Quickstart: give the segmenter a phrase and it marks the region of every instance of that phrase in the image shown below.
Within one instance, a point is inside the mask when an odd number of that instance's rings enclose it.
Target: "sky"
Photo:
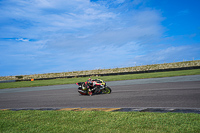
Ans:
[[[200,60],[200,0],[0,0],[0,76],[11,76],[49,73],[66,72],[87,70],[116,68],[155,64],[176,62],[196,60]]]

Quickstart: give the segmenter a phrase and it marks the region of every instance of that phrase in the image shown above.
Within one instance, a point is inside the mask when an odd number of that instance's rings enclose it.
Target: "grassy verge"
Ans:
[[[94,79],[97,78],[98,78],[102,79],[106,81],[114,81],[123,80],[138,79],[151,78],[168,77],[177,76],[194,75],[199,75],[200,73],[200,69],[194,69],[192,70],[184,70],[178,71],[160,72],[151,73],[135,74],[122,75],[114,76],[108,76],[94,77],[90,77]],[[59,79],[45,80],[27,81],[16,82],[6,83],[0,83],[0,89],[11,88],[27,87],[42,86],[52,85],[69,84],[73,84],[77,82],[83,82],[87,80],[89,78],[87,77],[83,77],[81,78],[77,78]]]
[[[64,132],[76,133],[81,132],[81,133],[85,132],[89,133],[100,132],[107,132],[111,133],[124,132],[152,132],[156,133],[169,132],[175,132],[179,133],[180,132],[189,133],[196,132],[194,133],[200,132],[200,115],[196,114],[168,113],[157,113],[125,112],[113,112],[91,111],[82,111],[78,112],[68,111],[0,111],[0,133],[33,132],[57,132],[61,133]]]

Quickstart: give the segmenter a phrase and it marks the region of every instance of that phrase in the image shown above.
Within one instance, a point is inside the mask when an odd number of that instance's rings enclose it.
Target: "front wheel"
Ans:
[[[110,94],[112,90],[111,89],[110,87],[106,86],[102,91],[103,94]]]

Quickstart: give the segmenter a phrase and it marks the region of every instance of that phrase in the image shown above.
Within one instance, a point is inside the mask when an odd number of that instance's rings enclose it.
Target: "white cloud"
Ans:
[[[17,41],[28,42],[29,40],[30,39],[23,38],[18,38],[16,39]]]
[[[152,52],[145,53],[142,55],[138,55],[133,58],[133,59],[128,62],[128,64],[132,65],[136,64],[137,65],[141,65],[156,64],[165,63],[176,62],[180,62],[184,60],[185,61],[189,61],[193,60],[194,56],[199,56],[194,54],[194,53],[198,53],[198,52],[200,49],[200,48],[198,48],[194,45],[186,45],[184,46],[167,46],[163,47],[160,49],[152,49]]]
[[[161,23],[164,19],[159,11],[149,8],[134,8],[134,7],[143,3],[142,0],[127,1],[121,0],[114,1],[114,6],[112,1],[106,2],[91,2],[88,0],[76,0],[70,1],[60,0],[56,1],[46,0],[27,1],[23,0],[16,1],[10,0],[6,0],[4,6],[0,9],[1,21],[2,25],[0,25],[2,30],[0,34],[1,38],[17,38],[17,47],[12,41],[4,43],[9,45],[8,49],[10,55],[16,55],[17,58],[26,56],[31,58],[29,61],[26,57],[23,61],[32,64],[41,64],[33,67],[35,69],[41,67],[47,67],[41,69],[51,72],[56,71],[92,69],[97,68],[119,67],[141,62],[145,63],[157,61],[162,61],[171,57],[168,55],[175,55],[176,51],[181,53],[187,48],[179,47],[173,47],[165,46],[157,50],[156,48],[150,51],[152,45],[157,45],[165,30]],[[15,51],[11,50],[13,44]],[[113,8],[118,4],[119,8]],[[31,41],[32,39],[37,41]]]

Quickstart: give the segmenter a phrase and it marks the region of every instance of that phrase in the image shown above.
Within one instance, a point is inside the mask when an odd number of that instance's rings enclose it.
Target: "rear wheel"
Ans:
[[[111,89],[110,87],[106,86],[102,91],[103,94],[110,94],[112,90]]]

